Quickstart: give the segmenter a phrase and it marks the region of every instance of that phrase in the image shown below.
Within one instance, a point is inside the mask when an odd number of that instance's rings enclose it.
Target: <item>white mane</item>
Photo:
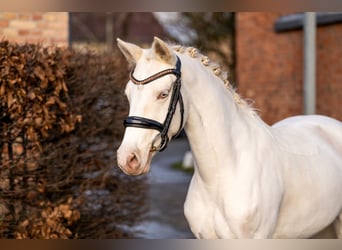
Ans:
[[[230,91],[235,101],[239,106],[243,106],[251,108],[254,112],[256,109],[252,107],[253,101],[243,99],[236,91],[236,87],[235,89],[231,84],[228,79],[228,73],[225,71],[223,71],[220,65],[216,63],[211,61],[208,56],[206,56],[200,53],[198,49],[194,47],[186,47],[179,45],[174,45],[170,47],[172,47],[174,51],[179,52],[177,53],[183,54],[187,53],[190,57],[198,59],[202,64],[204,66],[211,72],[220,79],[228,91]]]

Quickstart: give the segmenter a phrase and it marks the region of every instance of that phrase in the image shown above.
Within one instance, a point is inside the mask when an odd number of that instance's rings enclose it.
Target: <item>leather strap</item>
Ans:
[[[134,69],[131,71],[129,76],[131,81],[135,84],[138,85],[144,85],[149,83],[157,79],[169,74],[173,74],[180,78],[181,73],[180,69],[181,67],[181,63],[179,58],[177,56],[176,68],[174,69],[167,69],[159,72],[153,75],[142,80],[139,80],[134,77]]]
[[[129,127],[143,128],[154,129],[160,131],[158,132],[162,132],[164,127],[163,124],[160,123],[154,120],[146,118],[135,116],[128,116],[124,121],[124,126],[126,127],[131,126]]]

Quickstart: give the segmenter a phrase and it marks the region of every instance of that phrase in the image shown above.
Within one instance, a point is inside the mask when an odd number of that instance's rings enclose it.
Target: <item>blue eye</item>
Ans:
[[[161,92],[160,92],[157,98],[158,99],[163,99],[167,98],[169,94],[169,90],[165,90]]]

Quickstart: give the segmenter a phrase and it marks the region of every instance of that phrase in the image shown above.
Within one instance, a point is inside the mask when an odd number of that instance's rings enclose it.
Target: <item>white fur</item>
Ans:
[[[221,79],[216,76],[196,58],[177,52],[182,62],[182,93],[185,109],[185,128],[194,157],[195,169],[184,206],[185,214],[192,231],[197,238],[306,238],[312,236],[335,221],[337,234],[340,238],[342,234],[339,218],[342,208],[342,122],[323,116],[299,116],[286,119],[270,127],[262,121],[256,113],[244,103],[237,102],[233,91],[227,90]],[[118,152],[118,164],[128,174],[139,174],[147,172],[153,155],[149,152],[151,142],[158,132],[144,129],[128,128]],[[167,112],[168,101],[157,101],[154,97],[161,89],[170,88],[174,79],[170,75],[140,88],[129,82],[126,90],[130,103],[130,115],[138,115],[162,122]],[[153,50],[142,50],[143,52],[136,64],[135,74],[137,79],[142,79],[164,69],[173,66],[153,58]],[[140,156],[141,166],[135,171],[127,170],[127,155],[133,151]],[[180,114],[178,108],[171,125],[170,135],[175,134],[179,127]],[[159,43],[166,48],[164,42],[155,39],[154,43]]]

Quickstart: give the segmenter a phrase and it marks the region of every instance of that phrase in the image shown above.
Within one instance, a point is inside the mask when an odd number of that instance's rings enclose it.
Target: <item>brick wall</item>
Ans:
[[[68,12],[24,12],[20,13],[14,12],[0,12],[0,38],[20,43],[26,42],[30,42],[34,43],[38,42],[47,45],[54,44],[60,46],[68,46]]]
[[[271,124],[286,117],[301,114],[303,110],[303,53],[302,49],[303,43],[303,34],[302,30],[279,33],[274,33],[274,23],[280,16],[288,13],[251,13],[243,12],[236,15],[236,40],[237,82],[239,91],[243,97],[255,100],[254,106],[260,110],[260,115],[266,122]],[[341,23],[318,27],[317,32],[317,113],[327,115],[342,120],[342,27]]]

